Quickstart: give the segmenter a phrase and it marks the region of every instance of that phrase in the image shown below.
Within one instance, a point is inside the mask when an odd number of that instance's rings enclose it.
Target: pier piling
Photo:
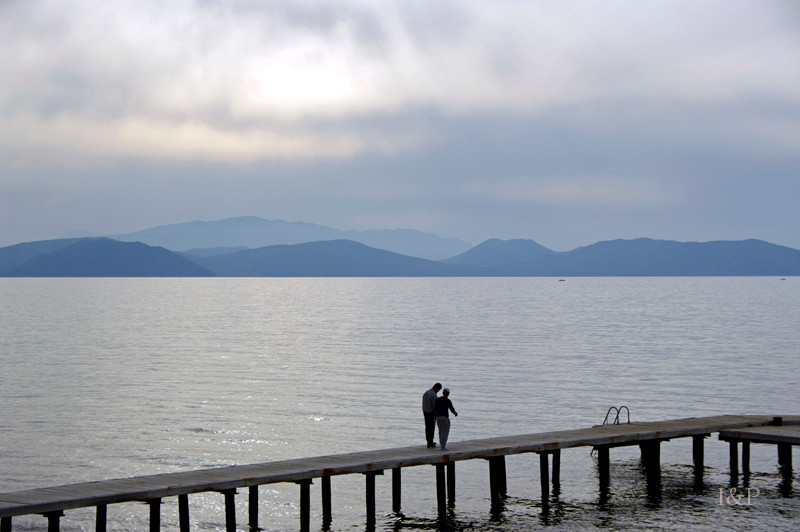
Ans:
[[[310,529],[310,486],[312,483],[312,479],[304,479],[296,482],[300,487],[300,530],[303,532],[308,532]]]
[[[321,479],[321,488],[322,510],[323,527],[328,528],[332,520],[332,507],[331,484],[331,476],[323,476]]]
[[[741,460],[742,474],[746,480],[750,475],[750,441],[742,441]]]
[[[738,478],[739,467],[738,464],[738,440],[731,440],[729,443],[729,450],[730,474],[732,478],[732,482],[735,482],[735,479]]]
[[[48,520],[48,532],[59,532],[60,526],[60,517],[64,516],[63,511],[57,511],[53,512],[48,512],[45,516]]]
[[[540,469],[541,500],[543,511],[547,511],[549,507],[549,499],[550,495],[549,488],[550,483],[549,476],[549,460],[547,452],[539,453]]]
[[[375,471],[371,471],[364,473],[366,477],[366,512],[367,526],[370,528],[374,527],[376,520],[375,482],[375,477],[378,475],[383,475],[383,470],[379,470]]]
[[[228,489],[221,492],[223,494],[225,503],[225,510],[226,532],[236,532],[236,519],[235,496],[237,492],[236,489]]]
[[[601,490],[607,489],[610,477],[610,469],[609,446],[605,445],[596,447],[598,455],[598,473]]]
[[[401,510],[401,500],[402,480],[401,472],[402,468],[398,467],[392,468],[392,509],[395,514],[399,514]]]
[[[435,463],[436,475],[437,499],[437,515],[439,520],[443,522],[447,516],[446,476],[445,467],[445,463]]]
[[[250,486],[248,492],[248,525],[251,532],[255,532],[259,530],[258,523],[258,510],[259,500],[258,485],[254,486]]]
[[[704,471],[704,439],[709,435],[705,434],[700,435],[696,435],[692,437],[693,441],[693,462],[695,478],[697,482],[702,482]]]
[[[642,455],[642,460],[647,476],[658,476],[660,473],[660,446],[661,440],[651,440],[640,443],[640,447]]]
[[[560,493],[560,471],[561,451],[562,450],[558,449],[551,452],[552,458],[552,483],[554,495]]]
[[[506,496],[507,490],[506,469],[505,456],[495,456],[488,459],[489,463],[490,488],[491,498],[493,504],[501,501]]]
[[[449,462],[446,464],[447,482],[447,491],[448,505],[452,507],[455,503],[455,496],[456,492],[455,487],[456,483],[455,468],[455,462]]]
[[[99,504],[96,508],[96,523],[95,528],[96,532],[106,532],[107,523],[107,504]]]
[[[189,532],[190,530],[189,508],[188,501],[188,494],[182,494],[178,496],[179,518],[179,524],[180,532]]]
[[[146,501],[149,506],[149,511],[150,523],[149,528],[150,532],[160,532],[160,514],[161,498],[154,498]]]
[[[790,471],[792,470],[792,455],[791,451],[792,447],[791,444],[785,443],[778,443],[778,462],[780,467],[785,470]]]

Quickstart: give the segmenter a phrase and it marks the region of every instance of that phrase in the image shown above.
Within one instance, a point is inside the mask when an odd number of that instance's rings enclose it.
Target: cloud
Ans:
[[[467,185],[466,190],[475,196],[495,198],[507,202],[535,205],[567,205],[571,206],[582,205],[601,205],[606,207],[660,205],[672,202],[677,190],[667,190],[661,182],[640,177],[632,178],[609,176],[565,176],[563,177],[548,177],[532,179],[503,179],[493,182],[475,182]]]
[[[77,151],[95,155],[102,159],[116,156],[126,158],[134,157],[165,158],[180,160],[212,160],[230,162],[242,162],[260,158],[269,159],[286,159],[320,157],[342,157],[351,155],[361,149],[361,140],[355,136],[294,129],[287,130],[243,129],[224,129],[201,122],[156,120],[143,117],[129,117],[113,120],[93,120],[84,115],[62,114],[45,121],[34,115],[16,116],[9,122],[0,122],[0,127],[12,129],[19,136],[8,141],[7,149],[12,152],[22,152],[28,139],[34,139],[38,146],[52,152]]]
[[[361,150],[382,152],[414,149],[421,144],[407,139],[426,133],[417,127],[382,135],[400,140],[377,142],[375,132],[385,118],[422,108],[458,115],[492,112],[513,112],[534,118],[555,110],[615,102],[656,102],[661,106],[734,105],[757,96],[779,97],[797,104],[800,92],[800,70],[796,66],[800,43],[797,34],[780,30],[781,3],[717,2],[572,2],[568,4],[455,2],[329,2],[175,1],[166,9],[160,2],[33,1],[9,3],[0,22],[0,55],[8,77],[0,89],[0,114],[4,130],[28,123],[26,143],[47,145],[69,128],[103,141],[93,144],[76,138],[71,148],[114,154],[221,160],[295,157],[306,158],[352,155]],[[352,123],[370,118],[373,127],[353,130]],[[757,127],[769,135],[769,123]],[[326,133],[310,133],[321,125]],[[796,122],[780,125],[793,130]]]

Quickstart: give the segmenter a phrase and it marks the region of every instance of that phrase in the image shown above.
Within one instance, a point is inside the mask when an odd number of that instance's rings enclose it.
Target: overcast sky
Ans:
[[[793,0],[420,1],[92,0],[0,0],[0,245],[57,237],[70,229],[119,234],[164,224],[242,216],[312,222],[342,229],[412,228],[477,244],[488,238],[530,238],[559,252],[608,239],[646,237],[687,241],[760,239],[800,249],[800,2]]]

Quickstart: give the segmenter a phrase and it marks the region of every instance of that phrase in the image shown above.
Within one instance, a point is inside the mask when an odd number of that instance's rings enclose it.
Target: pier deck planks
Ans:
[[[720,440],[737,440],[755,443],[782,444],[800,445],[800,425],[783,425],[781,426],[766,426],[724,430],[720,431],[719,436]]]
[[[453,442],[449,451],[415,446],[226,467],[107,480],[33,489],[0,494],[0,517],[30,514],[40,514],[68,509],[124,502],[141,501],[194,493],[284,482],[296,482],[326,476],[373,472],[397,468],[534,452],[545,452],[582,446],[604,446],[635,445],[641,442],[661,440],[735,430],[766,433],[775,429],[783,429],[783,434],[793,430],[800,439],[800,426],[766,427],[772,420],[772,416],[740,416],[726,415],[661,421],[599,426],[579,429]],[[788,422],[800,422],[799,416],[784,416]]]

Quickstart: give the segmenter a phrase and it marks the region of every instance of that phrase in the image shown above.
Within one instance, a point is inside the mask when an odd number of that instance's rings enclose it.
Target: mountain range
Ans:
[[[454,238],[442,238],[430,233],[405,229],[389,230],[341,230],[305,222],[288,222],[281,220],[267,220],[256,217],[238,217],[214,221],[197,221],[159,226],[132,233],[109,235],[97,235],[78,232],[61,236],[107,236],[116,240],[131,242],[139,242],[176,251],[186,251],[197,254],[221,254],[243,248],[256,248],[284,244],[296,244],[319,241],[338,240],[351,240],[378,249],[383,249],[410,256],[435,260],[441,260],[466,251],[472,246],[468,243]]]
[[[164,248],[151,246],[138,242],[133,243],[121,242],[107,238],[84,238],[80,239],[64,239],[26,243],[0,248],[0,276],[15,277],[191,277],[216,276],[215,273],[186,258]]]
[[[192,232],[213,227],[214,222],[192,222],[181,227],[184,232],[178,251],[147,243],[123,241],[107,237],[66,238],[26,243],[0,248],[0,276],[9,277],[195,276],[256,277],[483,276],[800,276],[800,251],[758,240],[699,242],[682,242],[647,239],[605,241],[564,252],[556,252],[528,239],[503,240],[491,239],[441,260],[409,255],[343,238],[262,246],[251,249],[242,240],[221,238],[223,226],[239,227],[261,223],[250,219],[236,219],[217,226],[214,237],[204,241]],[[269,238],[280,239],[276,227],[289,228],[288,238],[297,238],[296,226],[283,222],[269,225],[273,231]],[[410,235],[423,241],[435,242],[438,237],[422,233],[399,231],[392,235]],[[150,236],[168,233],[175,234],[176,226],[152,229]],[[213,243],[213,247],[185,247],[189,243]],[[385,232],[362,232],[377,236]]]

